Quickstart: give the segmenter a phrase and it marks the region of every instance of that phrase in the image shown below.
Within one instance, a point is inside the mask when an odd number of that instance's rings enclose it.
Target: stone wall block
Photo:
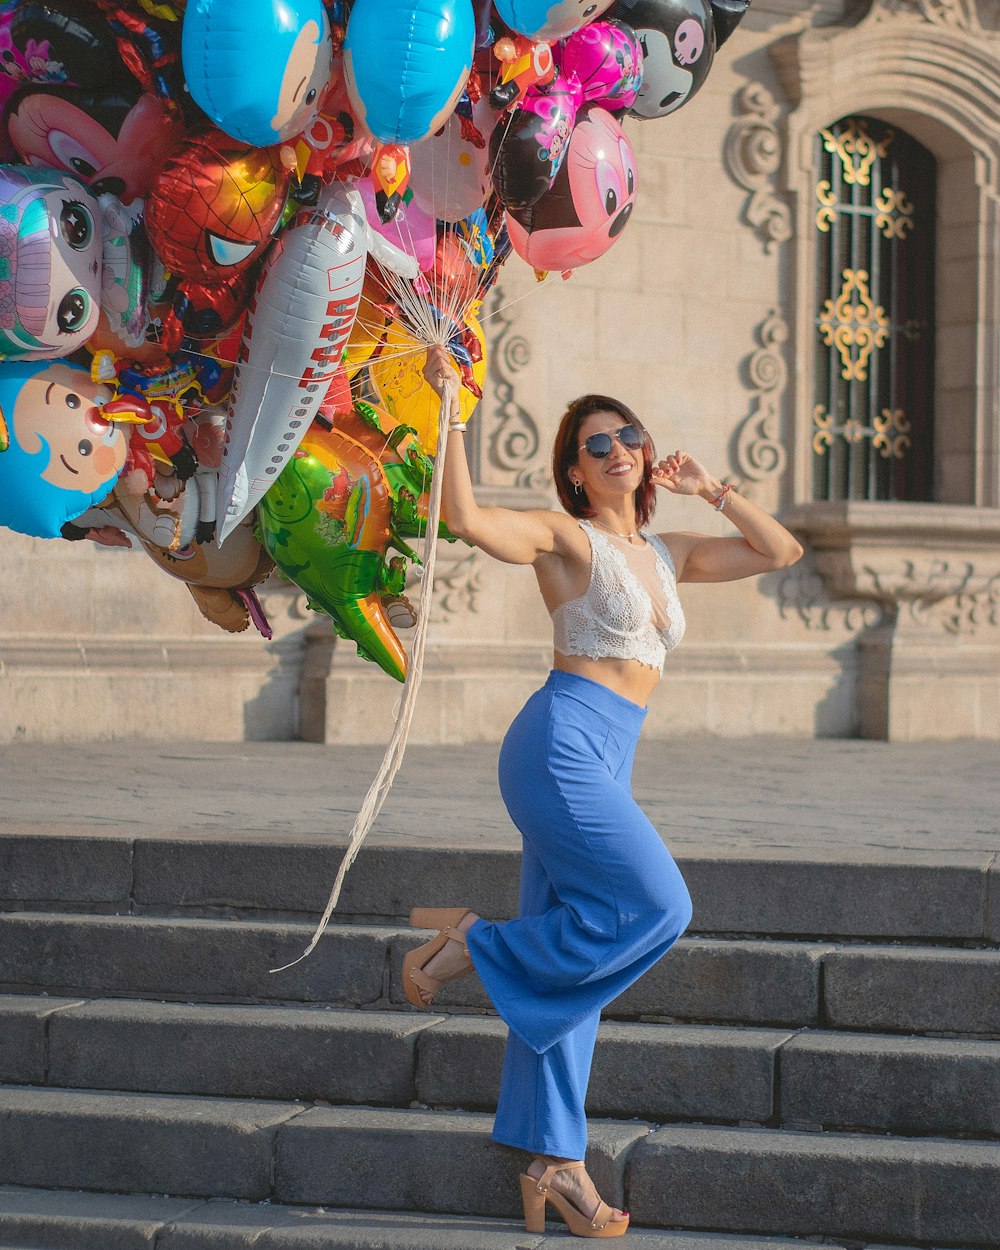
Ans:
[[[302,1109],[297,1105],[57,1091],[26,1088],[0,1090],[0,1184],[168,1194],[175,1196],[224,1196],[258,1201],[270,1195],[273,1130]]]
[[[47,1053],[46,1033],[49,1019],[62,1009],[76,1005],[73,1001],[49,998],[12,996],[2,995],[0,999],[0,1081],[18,1084],[42,1084],[45,1080]]]
[[[492,1116],[472,1113],[443,1113],[362,1108],[314,1108],[290,1122],[278,1133],[274,1192],[278,1201],[393,1210],[418,1210],[517,1218],[522,1213],[516,1175],[524,1167],[524,1154],[491,1141]],[[611,1203],[621,1202],[622,1180],[630,1151],[649,1132],[649,1125],[625,1125],[596,1121],[589,1128],[588,1170]]]
[[[52,1025],[49,1083],[54,1086],[294,1100],[407,1105],[415,1096],[413,1075],[417,1037],[441,1017],[293,1007],[289,1008],[99,1001],[63,1014]]]
[[[60,917],[25,913],[0,916],[0,985],[95,994],[162,995],[187,998],[302,1001],[357,1005],[376,1001],[381,997],[386,951],[392,933],[360,927],[328,930],[314,956],[286,971],[273,974],[269,971],[300,956],[308,941],[312,927],[198,920],[162,920],[109,917]]]
[[[792,1039],[781,1051],[781,1116],[783,1124],[818,1124],[827,1129],[864,1128],[902,1134],[1000,1136],[1000,1042],[823,1033],[803,1034]]]
[[[627,1205],[639,1224],[872,1241],[983,1245],[992,1244],[1000,1217],[1000,1156],[994,1143],[969,1143],[765,1130],[664,1127],[634,1148],[629,1164]]]
[[[39,833],[20,836],[11,831],[0,838],[0,900],[7,904],[38,903],[127,904],[131,894],[132,874],[132,842],[131,838],[108,835],[97,838],[67,835],[49,836]]]
[[[985,931],[986,869],[989,857],[973,853],[950,856],[946,864],[929,857],[925,863],[914,862],[914,852],[902,852],[897,863],[887,862],[884,854],[868,863],[859,855],[855,862],[772,858],[680,858],[679,862],[696,904],[691,928],[697,932],[742,933],[797,936],[980,939]]]
[[[860,947],[834,951],[825,958],[823,1000],[825,1021],[830,1027],[872,1030],[1000,1035],[1000,950],[899,949],[891,947]]]

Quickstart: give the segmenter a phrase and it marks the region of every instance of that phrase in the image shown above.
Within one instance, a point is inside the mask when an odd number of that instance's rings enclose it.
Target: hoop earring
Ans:
[[[582,484],[577,480],[574,484],[574,491],[577,496],[582,495]]]

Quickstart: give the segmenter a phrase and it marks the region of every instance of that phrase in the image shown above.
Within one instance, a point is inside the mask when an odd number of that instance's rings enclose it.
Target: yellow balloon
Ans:
[[[344,356],[344,366],[348,377],[352,379],[368,361],[382,340],[389,321],[388,316],[369,299],[364,293],[360,301],[355,321],[350,334]]]
[[[369,365],[369,376],[383,406],[398,422],[413,427],[422,446],[431,456],[436,452],[440,401],[422,375],[427,349],[396,321],[387,329],[383,351]],[[473,377],[480,389],[484,386],[487,366],[485,339],[479,320],[471,313],[466,320],[481,346],[481,359],[472,366]],[[462,420],[468,420],[479,401],[464,386],[459,391]]]

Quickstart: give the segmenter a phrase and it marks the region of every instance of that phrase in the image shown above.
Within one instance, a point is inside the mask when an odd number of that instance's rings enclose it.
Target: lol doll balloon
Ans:
[[[509,210],[507,224],[512,246],[520,256],[536,269],[565,271],[593,261],[606,252],[623,231],[633,211],[636,192],[635,155],[620,125],[607,111],[593,104],[582,109],[571,137],[567,157],[550,191],[527,210]]]
[[[97,327],[100,310],[102,246],[99,205],[79,180],[59,172],[0,165],[0,360],[39,359],[66,356],[86,342]]]
[[[63,361],[21,362],[0,366],[0,524],[33,537],[58,538],[62,526],[107,496],[126,463],[128,444],[125,434],[102,413],[100,406],[111,399],[110,391],[92,381],[88,370]]]
[[[548,40],[565,37],[601,15],[611,6],[612,0],[495,0],[495,8],[505,23],[513,29],[532,38]]]
[[[321,108],[333,66],[333,48],[329,22],[322,0],[192,0],[186,6],[182,31],[182,58],[187,84],[196,103],[227,135],[260,148],[293,139],[307,129]]]
[[[716,45],[712,11],[707,0],[618,0],[614,16],[634,29],[643,53],[643,79],[636,99],[629,111],[630,115],[640,118],[660,117],[676,111],[692,97],[702,85],[711,67]]]

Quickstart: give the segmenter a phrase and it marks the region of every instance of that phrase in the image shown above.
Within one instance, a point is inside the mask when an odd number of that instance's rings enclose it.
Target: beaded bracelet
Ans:
[[[734,489],[733,483],[724,483],[720,494],[711,502],[714,509],[721,512],[724,509],[729,492]]]

